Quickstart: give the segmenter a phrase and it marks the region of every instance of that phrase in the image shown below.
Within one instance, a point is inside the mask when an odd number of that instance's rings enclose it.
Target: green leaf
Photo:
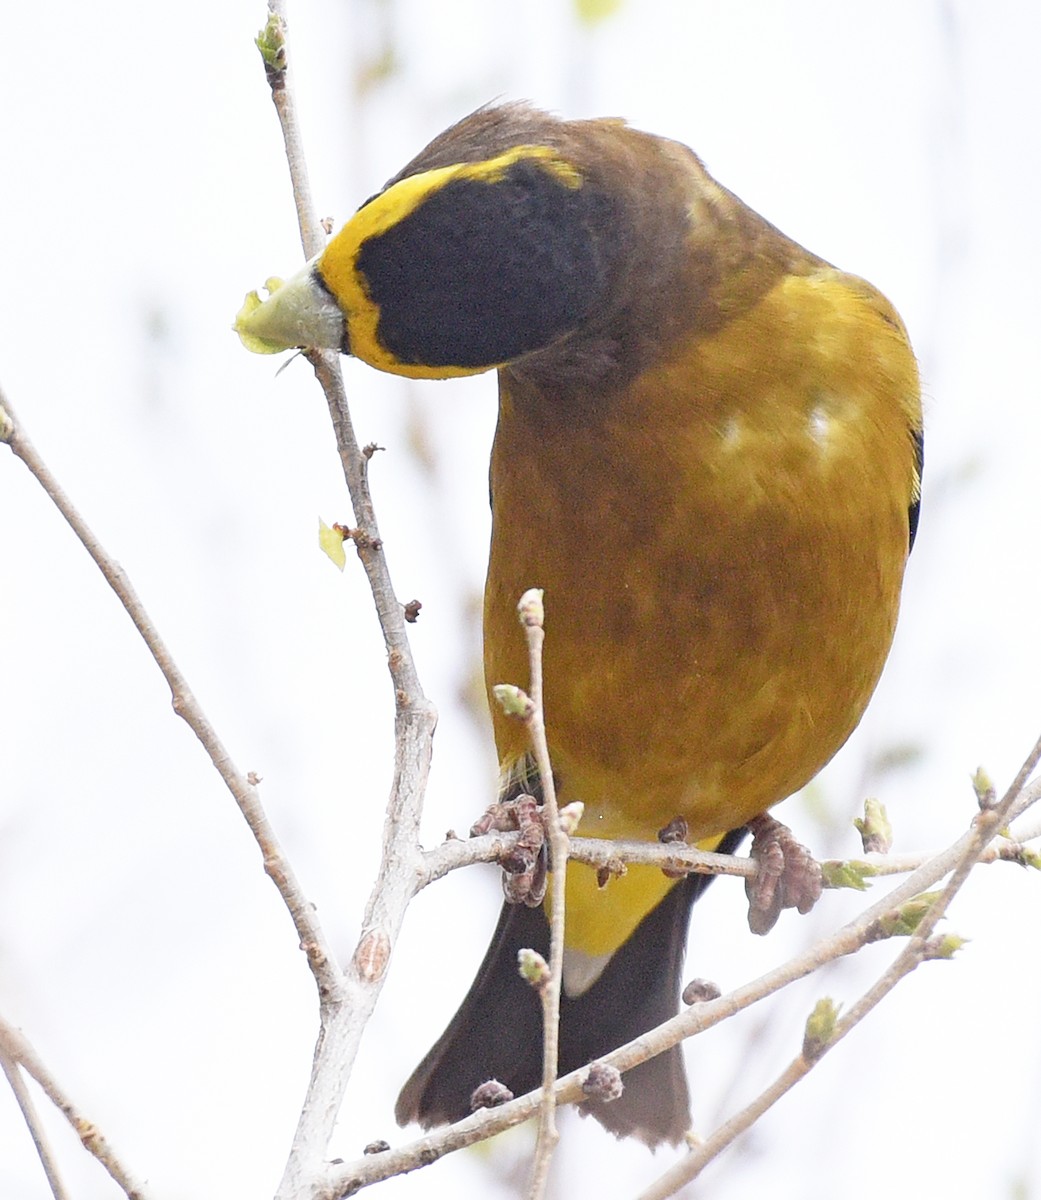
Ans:
[[[253,290],[246,294],[243,304],[236,316],[233,327],[244,347],[254,353],[263,354],[280,353],[287,348],[284,344],[270,342],[252,332],[250,320],[253,314],[265,304],[266,300],[261,298],[257,290]],[[270,277],[265,284],[269,299],[282,285],[284,281],[277,277]]]
[[[346,559],[344,548],[344,536],[341,530],[328,526],[320,517],[319,524],[319,547],[329,558],[340,571],[344,570]]]

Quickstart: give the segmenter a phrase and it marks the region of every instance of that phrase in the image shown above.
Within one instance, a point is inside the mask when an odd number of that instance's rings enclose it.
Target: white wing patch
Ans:
[[[597,981],[612,956],[610,953],[601,955],[591,955],[565,947],[562,966],[562,981],[565,994],[569,997],[574,998],[582,995]]]
[[[833,418],[825,404],[819,403],[814,406],[809,415],[807,423],[807,430],[812,440],[822,449],[828,449],[833,423]]]

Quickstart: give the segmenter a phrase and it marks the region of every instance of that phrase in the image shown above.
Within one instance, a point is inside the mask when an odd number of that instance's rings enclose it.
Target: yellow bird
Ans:
[[[545,708],[560,802],[582,800],[586,835],[650,840],[678,818],[688,840],[729,848],[774,805],[808,782],[843,744],[863,714],[891,645],[904,569],[917,522],[922,454],[920,391],[915,359],[900,317],[878,291],[795,244],[714,180],[690,149],[611,119],[564,122],[524,104],[484,107],[441,134],[359,211],[297,277],[239,314],[238,331],[253,350],[335,346],[386,372],[433,379],[499,370],[499,421],[491,458],[492,536],[484,609],[486,684],[526,681],[528,662],[514,607],[529,586],[546,589]],[[591,869],[570,864],[559,1070],[574,1070],[676,1013],[689,910],[707,877],[667,878],[660,870],[637,866],[602,887]],[[493,1076],[517,1094],[540,1085],[541,1017],[537,997],[517,973],[516,951],[526,945],[549,953],[544,908],[507,903],[480,971],[452,1023],[403,1088],[396,1111],[400,1123],[440,1124],[466,1115],[474,1088]],[[623,1096],[585,1105],[608,1129],[653,1144],[681,1139],[691,1120],[682,1056],[677,1048],[625,1074]],[[506,798],[531,788],[525,729],[491,708]],[[804,907],[813,898],[797,880],[788,893],[753,897],[753,923],[768,928],[782,903]]]

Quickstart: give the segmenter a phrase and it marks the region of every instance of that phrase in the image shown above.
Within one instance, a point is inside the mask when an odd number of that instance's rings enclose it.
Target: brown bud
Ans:
[[[475,1112],[483,1108],[490,1108],[497,1107],[513,1099],[514,1095],[506,1086],[493,1078],[478,1086],[471,1095],[470,1102],[471,1111]]]
[[[599,1062],[594,1062],[590,1066],[582,1085],[583,1091],[587,1097],[607,1103],[618,1099],[623,1094],[624,1086],[621,1074],[615,1067]]]
[[[690,981],[683,990],[681,999],[684,1004],[689,1005],[704,1002],[718,998],[722,994],[720,987],[715,983],[705,979],[697,978]]]

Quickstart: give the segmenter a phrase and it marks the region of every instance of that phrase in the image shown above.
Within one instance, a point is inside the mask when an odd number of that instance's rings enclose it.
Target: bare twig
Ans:
[[[407,636],[403,607],[394,594],[366,476],[373,448],[361,449],[354,433],[337,355],[313,349],[305,353],[325,394],[358,531],[354,541],[371,589],[387,649],[395,703],[395,769],[386,814],[381,865],[364,913],[361,937],[346,971],[343,994],[322,1004],[320,1030],[307,1092],[278,1195],[279,1200],[313,1196],[363,1031],[374,1008],[420,865],[418,830],[437,714],[421,688]],[[269,21],[259,40],[283,137],[305,257],[311,258],[321,250],[324,241],[310,198],[305,156],[288,71],[285,0],[269,0]]]
[[[286,146],[287,160],[302,246],[306,258],[310,259],[320,252],[324,244],[324,231],[316,219],[309,181],[309,174],[296,112],[294,95],[286,85],[288,57],[288,37],[286,25],[286,0],[268,0],[269,21],[258,42],[265,64],[272,97]]]
[[[556,1100],[555,1089],[558,1067],[559,1021],[564,949],[566,876],[570,839],[560,820],[544,722],[543,679],[544,610],[542,591],[532,588],[522,596],[518,604],[518,613],[525,632],[529,656],[531,710],[526,722],[539,775],[550,860],[550,954],[548,978],[539,987],[543,1013],[543,1074],[537,1143],[529,1192],[530,1200],[541,1200],[545,1193],[552,1153],[559,1138],[555,1117]]]
[[[265,869],[277,887],[296,926],[301,948],[305,951],[320,993],[336,994],[342,980],[313,906],[309,903],[261,805],[257,786],[239,771],[198,702],[123,569],[103,547],[39,455],[5,396],[0,390],[0,423],[6,426],[0,439],[6,441],[51,499],[104,576],[125,609],[153,657],[171,690],[173,709],[194,732],[237,803],[262,852]]]
[[[700,1003],[600,1059],[624,1072],[686,1038],[706,1030],[830,962],[860,948],[871,923],[906,889],[906,883],[862,917],[788,962],[716,1000]],[[364,1157],[330,1169],[325,1188],[317,1193],[319,1200],[334,1200],[397,1174],[408,1172],[528,1120],[539,1111],[541,1088],[493,1109],[486,1109],[452,1125],[399,1148]],[[557,1105],[577,1103],[586,1098],[582,1088],[588,1069],[583,1067],[559,1079],[555,1087]]]
[[[697,873],[753,878],[758,868],[751,858],[700,850],[696,846],[679,843],[644,842],[621,840],[616,841],[576,836],[571,839],[570,859],[600,870],[618,874],[624,866],[638,864],[656,866],[671,872],[691,871]]]
[[[695,1147],[690,1154],[661,1176],[648,1188],[641,1192],[637,1200],[662,1200],[673,1195],[686,1182],[698,1173],[742,1132],[748,1128],[801,1079],[807,1074],[813,1064],[801,1054],[750,1104],[733,1118],[722,1125],[707,1139]],[[694,1174],[688,1175],[686,1168],[696,1163]]]
[[[28,1128],[53,1196],[55,1200],[71,1200],[61,1177],[45,1131],[39,1119],[31,1096],[23,1078],[18,1064],[9,1058],[0,1043],[0,1066],[7,1079]]]
[[[968,833],[921,865],[905,880],[846,925],[781,965],[715,1000],[700,1002],[601,1059],[622,1072],[713,1026],[839,958],[851,955],[878,936],[879,924],[956,869],[968,853],[974,852],[979,822]],[[391,1176],[408,1172],[531,1118],[538,1110],[541,1091],[535,1091],[497,1108],[482,1112],[402,1147],[359,1159],[330,1170],[324,1188],[316,1194],[320,1200],[335,1200]],[[558,1105],[580,1102],[586,1071],[584,1067],[558,1080],[555,1090]],[[844,1019],[862,1016],[858,1002]],[[741,1130],[727,1123],[730,1140]],[[1012,806],[1014,811],[1023,811],[1022,798]],[[841,1021],[836,1029],[846,1028]]]
[[[645,864],[672,871],[688,870],[702,873],[746,878],[755,877],[756,865],[749,857],[702,851],[693,846],[571,836],[568,860],[620,874],[628,865]],[[452,871],[479,863],[496,863],[506,856],[521,836],[515,832],[496,832],[466,839],[452,838],[423,853],[415,877],[415,888],[417,892]],[[935,852],[916,851],[897,853],[871,853],[845,859],[820,860],[825,873],[837,873],[844,867],[867,868],[864,880],[913,872],[936,857]],[[1010,836],[997,835],[978,858],[980,864],[1021,861],[1027,844],[1041,837],[1041,821],[1009,829]]]
[[[95,1125],[85,1117],[66,1095],[39,1057],[33,1047],[19,1030],[0,1016],[0,1059],[31,1130],[55,1198],[65,1196],[45,1144],[38,1140],[39,1127],[30,1117],[32,1110],[31,1102],[18,1075],[19,1067],[36,1081],[51,1101],[65,1116],[84,1146],[101,1164],[130,1200],[148,1200],[145,1188],[122,1164],[107,1141]],[[23,1095],[29,1103],[28,1112],[22,1100]]]

